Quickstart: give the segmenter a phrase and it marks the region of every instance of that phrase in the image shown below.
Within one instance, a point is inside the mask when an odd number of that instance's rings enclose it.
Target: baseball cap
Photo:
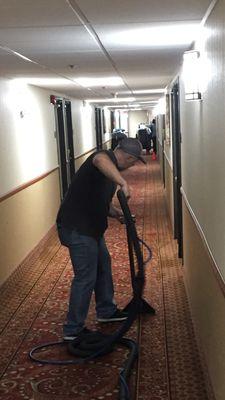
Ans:
[[[119,143],[117,147],[117,149],[120,149],[129,154],[135,157],[141,161],[145,164],[146,164],[146,162],[141,156],[143,148],[141,143],[138,139],[134,138],[123,138]]]

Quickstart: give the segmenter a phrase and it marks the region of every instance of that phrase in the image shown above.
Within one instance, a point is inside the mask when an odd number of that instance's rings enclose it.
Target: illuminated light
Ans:
[[[131,91],[135,94],[143,94],[154,93],[152,94],[157,93],[163,93],[165,92],[165,88],[161,88],[163,89],[153,89],[137,90],[136,90]]]
[[[91,78],[87,78],[83,77],[85,78],[75,78],[74,81],[80,85],[86,88],[87,87],[111,87],[124,85],[122,78],[118,77],[111,77]]]
[[[109,103],[126,102],[131,102],[136,101],[136,98],[132,97],[129,97],[125,98],[112,98],[106,99],[108,98],[104,99],[87,99],[86,101],[90,103]]]
[[[154,89],[144,89],[136,90],[124,91],[120,91],[120,95],[127,95],[131,93],[132,92],[134,94],[151,94],[164,93],[166,89],[167,88],[158,88]]]
[[[199,92],[195,92],[191,93],[185,93],[185,99],[188,100],[200,100],[201,98],[201,93]]]
[[[212,34],[212,30],[209,27],[203,26],[201,32],[201,34],[196,42],[196,50],[197,48],[200,54],[199,63],[200,76],[199,77],[199,90],[202,95],[207,91],[208,86],[210,83],[213,72],[213,59],[210,55],[210,51],[207,50],[207,44],[208,40]]]
[[[200,78],[201,74],[200,67],[200,53],[196,50],[192,50],[190,51],[186,51],[183,56],[184,63],[183,64],[183,75],[184,79],[185,95],[185,99],[188,100],[201,100],[201,95],[199,87]]]
[[[107,108],[128,108],[139,107],[142,105],[138,104],[131,104],[127,105],[115,105],[117,106],[111,105],[107,106]]]
[[[128,105],[109,105],[105,107],[108,108],[112,108],[125,107],[126,107],[127,109]]]
[[[156,103],[158,103],[158,100],[150,100],[148,101],[140,101],[140,104],[148,104],[146,103],[150,104],[151,102],[151,104]]]
[[[39,78],[28,77],[24,78],[18,78],[14,79],[14,82],[16,82],[19,84],[29,84],[38,86],[39,85],[48,87],[50,85],[57,87],[68,85],[71,85],[72,83],[71,81],[63,78]]]
[[[107,38],[109,43],[107,44],[116,44],[128,46],[149,47],[174,46],[185,45],[189,44],[197,38],[201,28],[199,22],[194,23],[182,23],[184,24],[176,23],[171,23],[159,25],[152,25],[151,27],[131,29],[125,31],[121,31],[117,33],[114,33]]]

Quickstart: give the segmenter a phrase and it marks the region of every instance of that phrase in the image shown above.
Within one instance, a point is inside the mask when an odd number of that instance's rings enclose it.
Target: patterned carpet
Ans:
[[[118,399],[118,375],[129,351],[118,345],[114,352],[81,366],[70,365],[66,366],[45,365],[32,362],[27,354],[34,347],[40,344],[61,339],[62,327],[67,307],[68,294],[71,278],[71,267],[67,250],[60,245],[54,229],[50,236],[41,243],[0,289],[0,327],[1,331],[0,354],[0,399],[9,400],[65,400],[69,399],[84,400],[95,400]],[[139,237],[144,239],[153,249],[153,258],[146,268],[146,281],[144,297],[156,310],[156,315],[143,315],[137,319],[126,336],[139,342],[139,357],[133,369],[129,385],[132,400],[207,400],[206,386],[202,370],[183,282],[182,266],[177,256],[177,246],[173,238],[165,204],[164,193],[160,179],[158,162],[149,160],[147,166],[138,165],[124,173],[131,186],[132,194],[130,205],[131,211],[136,214],[136,225]],[[113,261],[113,272],[116,299],[120,309],[129,302],[131,294],[128,255],[125,227],[117,222],[111,220],[106,238]],[[94,298],[90,308],[87,324],[88,328],[113,333],[120,323],[101,325],[95,321]],[[56,347],[41,354],[45,358],[64,359],[70,358],[65,347]]]

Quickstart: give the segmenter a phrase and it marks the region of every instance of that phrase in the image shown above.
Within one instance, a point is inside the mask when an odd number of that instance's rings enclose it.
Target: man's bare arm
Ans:
[[[93,163],[95,166],[97,168],[107,177],[115,183],[120,186],[126,197],[128,200],[130,197],[130,192],[129,187],[126,181],[122,176],[119,171],[108,156],[108,155],[102,152],[100,152],[95,155],[93,159]]]

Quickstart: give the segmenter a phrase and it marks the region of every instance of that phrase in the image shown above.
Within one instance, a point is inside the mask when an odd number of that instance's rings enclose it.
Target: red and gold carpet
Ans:
[[[71,278],[71,268],[67,250],[60,245],[54,230],[48,240],[44,240],[37,249],[33,252],[0,289],[0,327],[1,331],[0,344],[0,399],[9,400],[65,400],[69,399],[84,400],[95,400],[118,399],[118,375],[128,351],[119,346],[112,353],[81,366],[58,366],[35,363],[30,360],[28,354],[31,349],[39,344],[61,339],[63,323],[67,307],[68,294]],[[177,256],[177,247],[173,239],[165,204],[164,193],[160,179],[158,162],[148,160],[147,166],[138,165],[125,172],[132,191],[130,206],[132,213],[136,214],[136,223],[138,235],[150,245],[153,251],[153,258],[146,269],[146,281],[144,297],[156,309],[156,316],[142,315],[134,324],[126,336],[139,342],[139,356],[130,379],[130,391],[132,400],[207,400],[206,386],[202,370],[183,282],[182,266]],[[131,293],[128,256],[125,227],[111,220],[106,238],[112,257],[116,299],[120,309],[129,302]],[[106,332],[114,331],[119,324],[100,325],[95,321],[94,299],[88,317],[87,326],[92,329],[100,329]],[[47,351],[43,356],[58,359],[69,358],[64,347]]]

